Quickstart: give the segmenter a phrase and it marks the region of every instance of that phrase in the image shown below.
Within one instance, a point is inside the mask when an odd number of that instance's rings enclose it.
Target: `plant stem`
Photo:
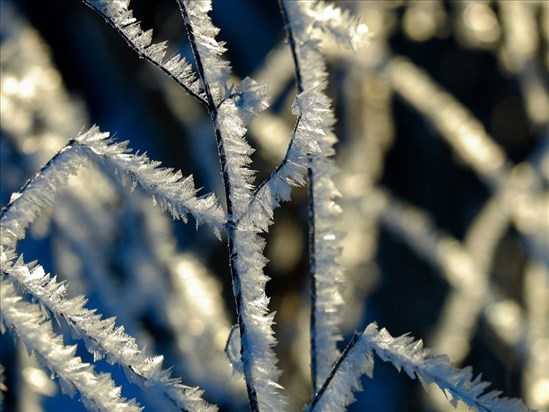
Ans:
[[[312,395],[314,396],[318,388],[318,366],[316,336],[316,312],[317,300],[316,292],[317,288],[315,275],[316,271],[315,230],[315,209],[314,186],[315,177],[310,161],[307,173],[309,182],[308,191],[308,201],[307,205],[308,211],[308,243],[310,290],[310,335],[311,357],[311,375]],[[301,67],[297,51],[298,46],[294,36],[284,2],[284,0],[278,0],[280,10],[294,62],[297,92],[299,94],[303,92],[304,88],[301,71]]]
[[[361,335],[361,334],[355,332],[353,336],[346,347],[336,363],[330,372],[329,376],[327,377],[322,386],[314,396],[312,401],[307,411],[313,411],[315,407],[320,400],[338,371],[341,366],[343,362],[347,357],[350,351],[357,343]]]
[[[124,33],[121,29],[122,29],[128,25],[120,27],[116,25],[112,19],[98,8],[91,5],[87,0],[83,0],[85,4],[104,18],[106,22],[114,28],[122,37],[126,42],[139,56],[141,58],[151,63],[182,87],[187,93],[204,106],[208,106],[208,102],[199,94],[190,88],[190,87],[167,70],[161,62],[154,61],[140,50]]]
[[[232,199],[232,187],[227,165],[227,158],[222,133],[218,126],[218,111],[205,75],[203,62],[197,47],[194,31],[187,11],[183,0],[177,0],[183,17],[184,23],[196,63],[198,74],[203,84],[206,97],[207,107],[209,114],[214,125],[218,155],[220,160],[227,210],[227,216],[226,231],[228,242],[230,269],[235,299],[235,303],[241,338],[241,352],[249,404],[251,412],[259,412],[258,400],[256,391],[251,380],[251,375],[250,364],[247,360],[244,352],[246,348],[245,342],[246,332],[246,325],[242,317],[243,301],[240,275],[237,268],[238,250],[235,244],[236,230],[236,224]]]

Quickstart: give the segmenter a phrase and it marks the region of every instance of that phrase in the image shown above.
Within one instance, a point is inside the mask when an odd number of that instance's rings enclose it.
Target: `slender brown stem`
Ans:
[[[138,48],[135,45],[124,33],[122,29],[134,23],[119,27],[113,22],[111,18],[104,13],[99,9],[90,4],[87,0],[83,0],[85,4],[104,18],[108,24],[110,24],[121,36],[126,42],[140,57],[154,65],[167,75],[187,92],[191,96],[206,108],[208,104],[204,98],[197,92],[193,90],[186,84],[166,69],[163,64],[160,63],[153,60],[145,54]]]
[[[314,396],[312,401],[307,411],[312,411],[317,404],[321,399],[333,379],[341,366],[343,362],[347,357],[350,351],[357,343],[361,335],[361,334],[355,332],[353,336],[346,347],[336,363],[331,370],[330,373],[324,382],[322,386]]]
[[[240,274],[237,267],[238,253],[235,243],[236,231],[236,223],[234,213],[234,207],[232,201],[232,191],[231,178],[228,171],[227,162],[227,157],[224,145],[224,140],[221,131],[218,126],[218,114],[217,107],[210,89],[210,86],[205,76],[204,64],[197,46],[194,30],[191,24],[191,20],[189,16],[183,0],[177,0],[182,14],[185,26],[197,67],[198,74],[203,84],[206,97],[208,111],[214,126],[217,146],[218,154],[220,160],[227,208],[227,215],[226,232],[228,240],[230,267],[238,321],[241,337],[241,355],[245,374],[246,385],[249,402],[250,412],[259,412],[259,406],[256,391],[251,380],[251,373],[249,361],[245,353],[246,324],[243,319],[242,315],[242,311],[244,303],[242,299]]]
[[[310,162],[307,172],[309,182],[308,191],[308,243],[309,265],[310,289],[310,335],[311,357],[311,372],[312,394],[314,396],[318,388],[318,365],[316,335],[316,312],[317,300],[316,292],[317,288],[315,275],[316,271],[315,228],[315,206],[314,185],[315,177]],[[298,55],[298,45],[295,39],[285,5],[283,0],[278,0],[279,7],[285,28],[294,63],[297,90],[298,94],[303,92],[304,88],[300,61]]]

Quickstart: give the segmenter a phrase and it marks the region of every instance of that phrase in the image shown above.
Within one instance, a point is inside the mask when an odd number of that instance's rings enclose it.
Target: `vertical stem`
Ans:
[[[315,279],[316,269],[315,234],[314,177],[313,170],[309,167],[307,171],[309,180],[308,195],[308,230],[309,252],[309,266],[310,288],[310,334],[311,356],[311,373],[312,395],[314,396],[318,389],[318,363],[316,339],[316,310],[317,304],[316,300],[317,296],[316,289],[317,291],[316,277]]]
[[[208,111],[214,126],[218,153],[220,161],[228,216],[226,226],[229,254],[229,262],[238,321],[241,338],[241,357],[245,369],[248,364],[247,360],[244,355],[246,331],[246,326],[242,316],[242,309],[243,304],[241,290],[241,281],[237,266],[238,252],[235,246],[236,228],[236,224],[234,216],[234,209],[232,201],[232,188],[231,181],[227,166],[227,160],[222,133],[218,126],[218,116],[217,107],[212,95],[209,84],[205,76],[204,67],[200,54],[197,48],[195,35],[185,6],[182,0],[177,0],[183,17],[184,23],[194,57],[196,62],[198,74],[203,84],[207,102]],[[256,390],[248,377],[252,375],[245,372],[245,378],[250,410],[252,412],[259,412],[259,408]]]
[[[288,39],[292,55],[294,62],[296,81],[297,93],[299,94],[303,92],[304,90],[299,61],[297,54],[297,44],[293,35],[286,9],[285,7],[284,0],[278,0],[279,7]]]
[[[318,373],[317,350],[315,331],[316,329],[316,292],[317,288],[315,275],[316,271],[315,231],[314,183],[314,174],[310,160],[307,172],[309,182],[308,193],[308,239],[309,245],[308,249],[309,257],[310,297],[310,335],[311,357],[311,373],[312,395],[314,396],[318,389]],[[300,62],[297,53],[298,46],[292,31],[284,2],[284,0],[278,0],[279,7],[288,39],[294,63],[297,92],[299,94],[303,92],[304,88]]]

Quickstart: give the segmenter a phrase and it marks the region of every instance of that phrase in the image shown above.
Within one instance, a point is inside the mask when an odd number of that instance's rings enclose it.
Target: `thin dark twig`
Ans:
[[[321,399],[333,379],[344,361],[347,357],[351,349],[357,344],[359,339],[362,334],[355,332],[353,336],[346,347],[336,363],[331,370],[330,373],[324,382],[322,386],[314,396],[308,410],[312,410]]]
[[[207,107],[214,126],[218,153],[221,165],[224,188],[227,208],[227,214],[226,233],[227,233],[231,275],[235,297],[235,304],[241,336],[241,353],[243,365],[245,372],[250,372],[244,374],[249,402],[250,412],[259,412],[259,405],[255,388],[249,378],[251,371],[246,371],[249,366],[244,352],[245,348],[244,340],[246,336],[246,325],[243,320],[241,307],[243,307],[241,281],[237,266],[238,252],[235,246],[234,240],[236,236],[236,225],[232,200],[231,189],[231,180],[228,172],[227,163],[227,158],[222,134],[217,124],[218,111],[208,82],[205,76],[204,65],[197,46],[195,34],[185,5],[182,0],[177,0],[179,5],[185,26],[197,67],[198,74],[203,84],[207,102]]]
[[[315,276],[316,272],[316,256],[315,243],[316,239],[315,232],[315,214],[314,185],[315,177],[309,161],[309,165],[307,172],[309,182],[308,191],[308,249],[309,259],[310,295],[310,334],[311,356],[311,369],[312,395],[316,393],[318,386],[318,366],[316,336],[316,307],[317,303],[316,290],[317,288]],[[286,8],[283,0],[278,0],[279,7],[287,35],[289,44],[294,62],[296,85],[298,94],[302,93],[304,89],[300,62],[297,53],[298,46],[295,39],[290,23]]]
[[[110,17],[100,10],[94,7],[87,0],[83,0],[84,4],[85,4],[104,18],[108,24],[112,26],[121,36],[132,49],[137,53],[139,57],[149,62],[165,73],[169,77],[174,81],[203,106],[207,107],[208,103],[199,93],[193,90],[176,76],[175,76],[160,63],[153,60],[145,54],[126,36],[122,30],[123,29],[128,26],[136,23],[132,23],[119,27],[114,23]]]

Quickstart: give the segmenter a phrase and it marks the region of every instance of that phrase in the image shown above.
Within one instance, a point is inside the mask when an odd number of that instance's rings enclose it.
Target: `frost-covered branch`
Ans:
[[[100,14],[112,27],[116,29],[132,49],[136,51],[139,57],[149,61],[175,81],[178,84],[190,95],[203,105],[207,105],[206,101],[190,64],[183,58],[179,54],[175,54],[165,61],[164,58],[168,42],[152,43],[152,30],[143,31],[139,23],[133,15],[133,11],[129,7],[131,0],[83,0],[85,4]]]
[[[247,123],[268,106],[266,99],[268,92],[266,85],[260,85],[248,78],[243,80],[234,92],[226,85],[230,75],[230,65],[221,57],[226,48],[214,38],[219,30],[214,27],[207,13],[211,10],[211,1],[198,2],[178,0],[198,69],[198,74],[203,85],[208,103],[208,111],[213,122],[220,161],[222,170],[226,196],[228,219],[235,218],[244,211],[250,199],[253,175],[249,167],[253,150],[244,138]]]
[[[106,357],[110,363],[117,363],[123,366],[128,378],[139,386],[155,401],[165,400],[161,403],[166,410],[201,411],[216,411],[216,408],[205,403],[201,398],[202,392],[198,389],[182,385],[179,381],[170,377],[170,372],[162,369],[162,356],[148,358],[138,346],[134,338],[126,334],[123,327],[116,327],[114,318],[104,319],[94,311],[84,307],[87,301],[84,296],[68,299],[66,295],[67,283],[58,283],[56,278],[48,275],[40,265],[25,263],[21,257],[16,260],[12,254],[1,253],[2,274],[9,280],[4,280],[3,284],[13,283],[22,292],[30,294],[39,304],[60,321],[65,321],[80,339],[84,341],[88,350],[96,359]]]
[[[0,234],[2,247],[15,248],[16,242],[24,238],[27,227],[39,217],[43,209],[53,203],[56,194],[66,183],[71,175],[75,175],[78,169],[86,160],[75,150],[69,145],[63,148],[30,179],[23,186],[18,193],[11,194],[10,202],[0,211]]]
[[[406,335],[394,338],[384,329],[379,330],[376,324],[372,323],[361,333],[354,336],[309,407],[307,411],[344,411],[346,406],[354,400],[352,392],[361,389],[359,380],[362,374],[373,377],[374,363],[374,353],[384,361],[389,362],[399,371],[403,370],[413,379],[418,378],[425,390],[432,383],[436,384],[450,397],[450,401],[454,407],[461,401],[480,412],[512,412],[529,411],[519,399],[498,398],[501,392],[497,391],[484,392],[490,384],[482,381],[480,375],[473,379],[472,368],[457,369],[453,366],[447,356],[434,354],[432,350],[424,348],[421,340],[417,341]],[[344,397],[344,405],[340,402]]]
[[[223,212],[213,194],[197,197],[192,176],[184,177],[180,171],[175,172],[170,168],[161,168],[159,161],[151,161],[145,154],[133,155],[127,147],[127,142],[115,143],[109,137],[109,133],[101,132],[96,126],[73,140],[82,150],[86,156],[103,166],[112,174],[119,175],[123,182],[130,184],[133,189],[138,185],[143,191],[152,196],[162,209],[169,211],[174,218],[186,221],[186,215],[190,212],[199,224],[204,223],[211,225],[216,231],[220,231],[224,222]]]
[[[211,0],[199,1],[177,0],[181,11],[197,67],[199,77],[206,96],[206,102],[210,111],[219,103],[220,99],[224,98],[227,92],[226,83],[229,79],[231,70],[230,66],[226,60],[222,59],[222,55],[226,50],[223,42],[218,42],[214,37],[219,33],[219,29],[213,25],[211,19],[208,15],[212,8]]]
[[[342,235],[338,230],[338,217],[340,210],[334,199],[339,195],[333,180],[336,169],[334,161],[330,157],[334,154],[333,145],[337,140],[331,131],[335,120],[332,112],[328,111],[324,116],[317,117],[312,127],[317,133],[317,142],[321,154],[311,158],[308,165],[309,191],[308,205],[309,225],[309,264],[311,287],[311,315],[310,319],[311,337],[311,374],[313,395],[318,390],[320,382],[326,378],[338,355],[336,343],[340,339],[338,326],[339,320],[339,309],[342,304],[340,285],[342,274],[336,259],[340,252],[340,243]],[[327,73],[324,60],[318,48],[318,41],[310,37],[315,25],[315,19],[311,17],[313,3],[287,1],[279,0],[279,6],[286,28],[288,39],[294,62],[298,93],[316,91],[316,96],[326,107],[329,100],[325,95]],[[313,107],[308,105],[303,105],[301,115]]]
[[[181,172],[174,173],[172,169],[159,168],[159,162],[151,162],[146,155],[131,155],[127,149],[127,143],[115,143],[109,139],[109,133],[101,133],[97,127],[94,127],[72,140],[62,149],[31,178],[25,184],[19,192],[12,195],[10,202],[0,211],[0,226],[3,246],[13,248],[16,242],[24,238],[26,229],[40,214],[42,209],[53,203],[56,195],[66,183],[71,175],[75,175],[78,169],[90,161],[101,164],[134,188],[137,184],[156,201],[163,210],[168,210],[174,218],[185,220],[187,214],[192,213],[198,223],[209,223],[217,232],[223,227],[223,213],[214,196],[197,197],[192,177],[183,178]]]
[[[274,314],[269,314],[268,299],[265,293],[265,286],[268,279],[262,271],[267,261],[263,255],[264,240],[258,236],[258,231],[238,225],[238,220],[246,210],[251,198],[253,173],[249,167],[252,150],[244,138],[248,121],[267,107],[266,98],[267,88],[245,78],[234,92],[225,85],[230,73],[230,66],[220,58],[225,48],[214,38],[218,31],[213,25],[207,13],[211,10],[211,2],[178,0],[201,80],[207,97],[208,109],[214,128],[221,167],[227,207],[227,221],[226,228],[231,270],[241,343],[241,357],[251,411],[284,409],[285,399],[280,395],[277,381],[281,373],[276,366],[277,360],[272,348],[276,342],[272,328]]]
[[[242,223],[247,226],[256,227],[262,231],[266,231],[272,219],[274,209],[278,207],[280,201],[289,201],[292,186],[303,186],[307,183],[304,178],[309,160],[315,156],[319,156],[320,148],[317,142],[325,136],[323,130],[317,127],[322,122],[323,118],[331,113],[330,102],[324,94],[315,90],[304,92],[297,96],[293,106],[293,111],[298,117],[284,158],[269,177],[260,184],[255,191],[246,211],[243,216]],[[257,218],[263,215],[267,215],[269,220]]]
[[[91,365],[82,362],[81,358],[75,357],[76,346],[65,346],[62,337],[54,333],[50,320],[44,320],[42,311],[38,305],[24,302],[16,292],[11,282],[1,278],[0,292],[2,304],[0,314],[2,332],[6,326],[11,329],[18,335],[29,351],[34,352],[40,363],[57,376],[64,392],[72,396],[78,392],[83,403],[89,410],[100,411],[129,411],[136,412],[140,411],[139,405],[133,401],[127,401],[120,396],[122,390],[116,386],[108,373],[97,374]]]

